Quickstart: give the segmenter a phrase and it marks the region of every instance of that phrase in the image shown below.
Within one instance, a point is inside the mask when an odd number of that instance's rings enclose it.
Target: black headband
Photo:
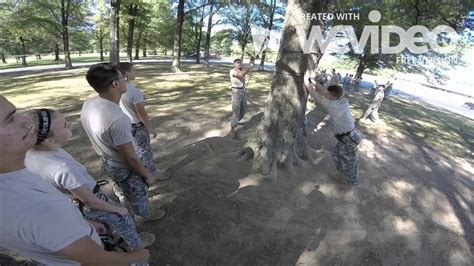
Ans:
[[[51,127],[51,114],[49,110],[47,109],[39,109],[37,112],[39,119],[39,125],[36,145],[40,144],[42,142],[46,139]]]

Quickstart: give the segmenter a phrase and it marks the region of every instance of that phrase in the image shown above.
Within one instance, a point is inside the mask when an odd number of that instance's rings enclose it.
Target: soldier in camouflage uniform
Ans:
[[[358,159],[357,149],[362,139],[361,134],[355,125],[351,112],[348,100],[343,97],[343,89],[337,85],[330,86],[326,89],[321,80],[313,79],[308,71],[304,78],[304,82],[310,94],[314,97],[315,103],[320,105],[327,109],[336,132],[335,136],[338,141],[332,154],[333,159],[337,170],[343,174],[349,184],[355,185],[359,182]]]
[[[126,77],[115,67],[108,64],[95,64],[88,71],[86,77],[92,88],[100,94],[85,101],[81,111],[81,123],[96,153],[101,157],[103,169],[113,180],[118,191],[118,196],[122,203],[125,198],[137,219],[150,220],[157,220],[165,215],[164,210],[156,209],[152,213],[149,207],[148,187],[155,182],[157,178],[150,170],[145,167],[140,158],[142,153],[133,144],[131,120],[121,110],[119,104],[121,95],[126,92]]]
[[[376,122],[379,118],[378,111],[381,105],[384,98],[384,85],[379,85],[377,89],[378,91],[375,95],[375,96],[372,102],[367,109],[361,118],[361,120],[365,120],[365,119],[369,118],[374,122]]]
[[[234,68],[229,71],[232,90],[232,109],[231,128],[230,135],[233,139],[235,136],[235,129],[242,118],[245,114],[247,102],[245,96],[245,77],[248,72],[254,67],[254,63],[251,59],[250,65],[246,68],[242,68],[242,61],[239,59],[234,59]]]
[[[171,175],[165,171],[157,171],[156,165],[155,163],[150,141],[150,135],[156,138],[156,132],[151,127],[151,123],[148,114],[145,109],[145,102],[143,94],[132,82],[136,76],[133,64],[128,62],[123,62],[118,64],[118,68],[127,79],[126,85],[128,90],[121,96],[120,102],[120,106],[122,110],[130,119],[132,123],[132,133],[134,145],[138,148],[139,156],[147,169],[155,175],[158,180],[167,180]]]

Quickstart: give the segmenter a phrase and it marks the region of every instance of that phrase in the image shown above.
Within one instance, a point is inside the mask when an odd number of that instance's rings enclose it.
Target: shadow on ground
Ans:
[[[163,206],[168,215],[158,222],[145,224],[139,229],[155,232],[157,240],[150,248],[152,255],[152,265],[203,265],[215,264],[238,265],[300,264],[307,265],[338,265],[345,264],[386,265],[472,265],[473,233],[473,143],[474,129],[470,120],[436,107],[395,97],[384,101],[380,114],[382,121],[377,124],[360,123],[365,138],[360,147],[360,168],[362,179],[357,187],[347,186],[332,164],[330,153],[337,140],[333,137],[331,122],[321,119],[326,115],[317,109],[308,114],[309,122],[307,129],[308,145],[314,149],[316,165],[306,168],[296,168],[296,176],[290,176],[284,169],[280,169],[277,182],[269,182],[257,173],[251,173],[251,161],[237,161],[246,137],[258,121],[264,105],[271,78],[271,73],[255,73],[250,83],[249,96],[252,103],[235,140],[226,138],[228,121],[230,117],[230,96],[227,84],[228,70],[225,66],[215,66],[207,70],[190,65],[185,67],[186,73],[174,76],[154,65],[139,67],[137,83],[144,91],[159,134],[153,145],[159,167],[171,169],[172,179],[157,184],[151,191],[153,206]],[[53,106],[64,111],[76,127],[76,135],[66,148],[98,178],[98,160],[80,126],[79,113],[83,100],[94,93],[80,79],[84,72],[78,72],[77,76],[53,78],[47,82],[63,82],[78,77],[77,85],[71,86],[67,96],[51,97],[41,89],[29,88],[29,85],[47,86],[42,77],[33,77],[18,86],[7,86],[5,95],[21,107]],[[348,93],[355,118],[360,116],[369,103],[368,96],[360,93]],[[38,96],[33,101],[25,100],[23,93],[34,93]],[[59,92],[64,88],[51,88]]]

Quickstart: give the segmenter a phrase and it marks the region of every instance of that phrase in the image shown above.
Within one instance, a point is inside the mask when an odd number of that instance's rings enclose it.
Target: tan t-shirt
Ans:
[[[81,123],[94,149],[98,155],[107,159],[109,164],[113,166],[128,168],[127,164],[123,159],[117,148],[117,146],[125,144],[129,142],[133,143],[131,132],[132,131],[130,119],[125,115],[119,105],[111,101],[96,96],[85,101],[81,111]]]

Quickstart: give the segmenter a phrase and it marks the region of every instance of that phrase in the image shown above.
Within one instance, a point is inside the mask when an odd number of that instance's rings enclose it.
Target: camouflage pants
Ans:
[[[332,156],[334,162],[337,170],[343,174],[346,178],[348,182],[355,184],[359,181],[358,158],[357,149],[358,151],[358,146],[362,139],[362,135],[357,128],[347,135],[346,135],[339,139],[333,151]]]
[[[148,186],[140,176],[129,168],[118,167],[110,166],[107,162],[107,160],[103,158],[102,161],[102,166],[104,171],[114,182],[114,193],[118,196],[121,203],[126,200],[133,214],[138,215],[143,217],[147,217],[150,215],[149,208],[149,201]]]
[[[141,240],[136,230],[133,218],[134,217],[130,215],[124,216],[118,215],[120,214],[88,208],[90,207],[85,206],[83,210],[84,210],[84,216],[89,219],[105,224],[109,227],[111,231],[123,238],[131,248],[138,248],[141,244]],[[120,206],[115,202],[114,202],[109,199],[104,195],[99,192],[95,194],[99,198],[104,200],[113,205]]]
[[[139,155],[144,165],[151,173],[156,172],[156,166],[153,157],[153,153],[151,148],[149,131],[147,129],[143,124],[136,126],[133,123],[132,128],[132,133],[134,145],[138,148],[140,153]]]
[[[232,113],[231,124],[231,128],[235,128],[238,124],[238,123],[243,117],[245,115],[247,103],[245,95],[245,91],[242,89],[232,89],[232,94],[231,98],[232,102]]]

